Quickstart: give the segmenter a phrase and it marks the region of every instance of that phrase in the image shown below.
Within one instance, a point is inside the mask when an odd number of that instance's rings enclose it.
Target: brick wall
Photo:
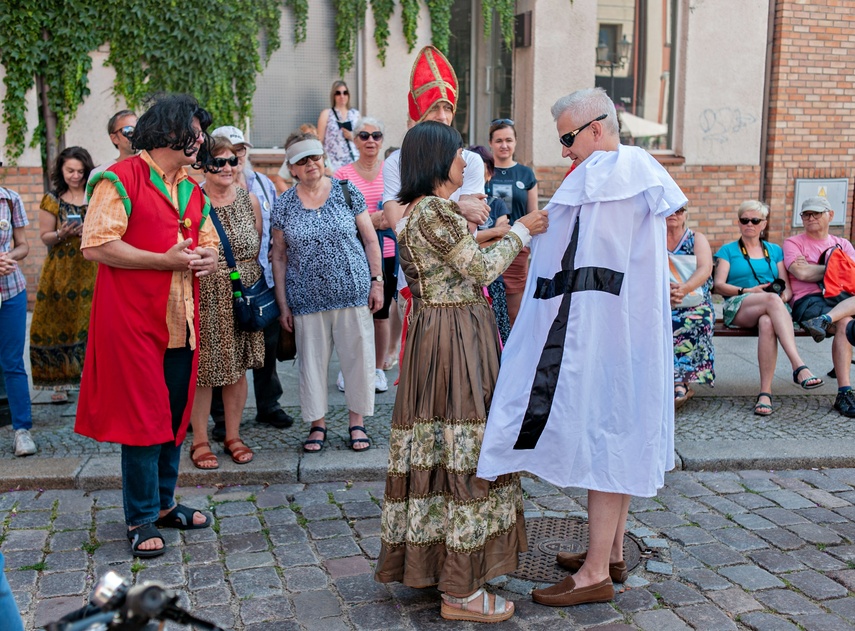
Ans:
[[[845,237],[852,238],[853,189],[855,185],[855,30],[855,16],[851,2],[844,0],[778,0],[776,8],[768,126],[766,195],[771,206],[793,212],[795,178],[849,178]]]
[[[27,238],[29,245],[29,254],[20,264],[27,281],[29,306],[31,310],[35,301],[35,295],[40,271],[48,249],[42,243],[39,236],[39,205],[45,192],[42,173],[42,169],[34,167],[10,168],[0,168],[0,186],[16,191],[21,196],[30,224],[27,230]]]

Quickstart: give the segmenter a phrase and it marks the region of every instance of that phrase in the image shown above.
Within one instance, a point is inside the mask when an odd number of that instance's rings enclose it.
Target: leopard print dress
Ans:
[[[216,273],[203,277],[200,282],[200,335],[197,385],[201,387],[213,387],[229,385],[238,381],[249,369],[262,367],[264,362],[264,331],[252,332],[241,331],[236,327],[232,302],[232,290],[226,261],[222,244],[220,243],[218,269]],[[228,238],[244,285],[249,287],[262,276],[262,269],[257,260],[260,248],[260,238],[255,228],[255,218],[249,193],[238,187],[235,201],[227,206],[214,208]]]

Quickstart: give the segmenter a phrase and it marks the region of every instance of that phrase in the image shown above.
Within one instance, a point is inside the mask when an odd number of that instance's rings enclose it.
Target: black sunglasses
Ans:
[[[128,139],[132,138],[135,127],[133,126],[125,126],[115,130],[111,133],[119,133]]]
[[[227,164],[235,168],[239,163],[237,156],[233,156],[228,158],[224,158],[218,157],[211,160],[212,165],[217,168],[223,168]]]
[[[298,166],[305,166],[310,159],[315,162],[323,159],[323,154],[313,155],[304,157],[292,164]]]
[[[349,93],[346,89],[345,91],[336,91],[335,94],[336,96],[341,95],[349,95]]]
[[[606,118],[609,114],[603,114],[578,128],[561,136],[559,140],[562,145],[568,148],[572,147],[576,136],[582,131],[594,122],[600,121]]]
[[[366,131],[362,131],[357,134],[358,138],[363,141],[367,141],[369,138],[373,138],[376,142],[383,138],[383,132],[378,131],[370,132],[370,133]]]
[[[507,125],[514,126],[515,124],[514,120],[507,118],[499,118],[491,121],[491,126],[496,125]]]
[[[765,220],[761,218],[739,218],[739,222],[743,225],[747,225],[750,223],[754,225],[758,225]]]

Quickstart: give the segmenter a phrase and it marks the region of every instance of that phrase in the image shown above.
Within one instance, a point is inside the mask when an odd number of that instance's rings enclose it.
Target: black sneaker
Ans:
[[[283,429],[291,427],[294,423],[294,419],[283,410],[280,408],[271,412],[257,415],[255,420],[259,423],[266,424],[278,429]]]
[[[800,322],[801,327],[809,333],[815,342],[820,342],[827,337],[827,327],[829,326],[829,322],[824,317],[820,316],[821,317],[812,318],[803,322]]]
[[[214,418],[214,424],[211,436],[214,441],[221,442],[225,440],[226,436],[226,432],[225,423],[224,419]]]
[[[844,392],[838,392],[833,408],[843,415],[850,418],[855,418],[855,392],[852,390],[848,390]]]

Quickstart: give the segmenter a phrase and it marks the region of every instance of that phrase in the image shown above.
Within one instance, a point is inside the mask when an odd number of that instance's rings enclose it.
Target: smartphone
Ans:
[[[78,225],[82,223],[82,216],[79,214],[67,214],[67,222],[71,225]]]

